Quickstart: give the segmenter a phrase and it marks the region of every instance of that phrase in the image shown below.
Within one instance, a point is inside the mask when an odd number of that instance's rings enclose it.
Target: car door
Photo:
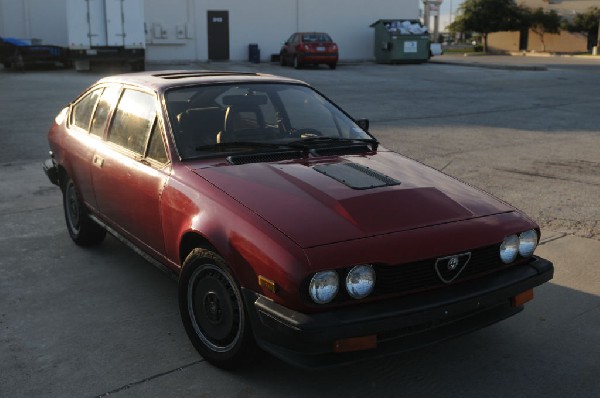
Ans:
[[[132,88],[125,88],[113,113],[104,145],[98,148],[94,156],[92,170],[94,189],[100,213],[106,222],[135,243],[145,246],[158,254],[165,254],[160,207],[161,194],[169,177],[170,167],[164,144],[161,124],[159,123],[157,99],[155,94]]]
[[[69,139],[63,141],[64,148],[64,152],[69,154],[68,162],[65,166],[69,175],[73,180],[82,198],[90,207],[94,208],[96,204],[92,184],[90,169],[90,164],[94,151],[100,141],[98,137],[93,136],[89,134],[90,124],[99,99],[103,93],[104,87],[95,87],[83,95],[71,105],[66,128],[67,135]]]

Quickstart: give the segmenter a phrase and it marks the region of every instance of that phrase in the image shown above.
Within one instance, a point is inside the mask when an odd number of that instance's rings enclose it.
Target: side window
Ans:
[[[109,141],[128,149],[138,154],[144,154],[148,138],[156,117],[155,100],[154,96],[146,93],[129,89],[125,89],[117,106],[115,115],[113,118],[109,132],[108,141]]]
[[[110,111],[116,102],[117,102],[120,90],[120,86],[110,86],[105,89],[101,96],[95,111],[90,130],[90,133],[97,136],[103,136],[104,131],[108,117]]]
[[[152,131],[148,148],[147,157],[160,163],[167,163],[168,159],[164,143],[162,139],[161,130],[158,122],[155,122]]]
[[[103,89],[98,89],[88,94],[82,99],[74,105],[71,117],[71,123],[87,131],[89,127],[91,117],[99,97]]]

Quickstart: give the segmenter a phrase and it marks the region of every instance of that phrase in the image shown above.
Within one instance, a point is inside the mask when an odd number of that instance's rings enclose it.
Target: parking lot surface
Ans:
[[[538,289],[523,313],[484,330],[413,352],[320,372],[296,370],[267,355],[256,356],[254,365],[234,372],[222,372],[203,361],[188,341],[179,318],[175,282],[111,237],[94,249],[83,249],[72,244],[65,228],[59,189],[51,185],[40,168],[47,153],[46,134],[54,116],[85,87],[111,71],[88,73],[58,70],[17,73],[0,69],[0,359],[0,397],[61,396],[162,397],[166,396],[241,397],[364,396],[527,397],[568,396],[595,397],[600,389],[600,272],[597,268],[600,248],[600,121],[597,92],[600,85],[600,63],[563,60],[556,64],[542,59],[538,70],[468,67],[452,64],[394,65],[346,64],[333,71],[325,67],[296,70],[271,64],[150,65],[154,68],[201,68],[258,71],[294,77],[309,82],[357,118],[370,118],[372,132],[383,145],[488,191],[524,210],[542,226],[542,244],[537,252],[555,263],[555,279]],[[515,61],[487,59],[498,66]]]

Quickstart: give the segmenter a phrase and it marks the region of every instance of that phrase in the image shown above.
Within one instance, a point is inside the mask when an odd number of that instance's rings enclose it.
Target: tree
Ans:
[[[591,7],[583,13],[577,13],[573,18],[571,22],[565,22],[562,27],[571,32],[578,32],[586,34],[588,38],[588,44],[595,45],[600,39],[597,34],[600,32],[599,24],[600,26],[600,8],[596,7]]]
[[[514,0],[465,0],[459,8],[459,14],[456,19],[449,27],[450,31],[455,32],[477,32],[482,35],[484,50],[486,53],[488,49],[488,34],[494,32],[505,31],[520,30],[523,25],[523,9],[516,4]]]
[[[524,20],[527,21],[532,31],[539,36],[541,44],[541,51],[545,53],[546,49],[544,38],[545,33],[559,33],[560,31],[562,18],[557,14],[555,10],[545,11],[540,7],[534,10],[527,10],[524,14]]]

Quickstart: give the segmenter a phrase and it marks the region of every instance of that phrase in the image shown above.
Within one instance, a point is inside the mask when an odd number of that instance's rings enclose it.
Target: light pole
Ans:
[[[429,4],[429,0],[423,0],[424,8],[424,12],[423,16],[424,20],[424,25],[427,29],[428,33],[429,31],[429,26],[430,12],[429,14],[430,9]]]

